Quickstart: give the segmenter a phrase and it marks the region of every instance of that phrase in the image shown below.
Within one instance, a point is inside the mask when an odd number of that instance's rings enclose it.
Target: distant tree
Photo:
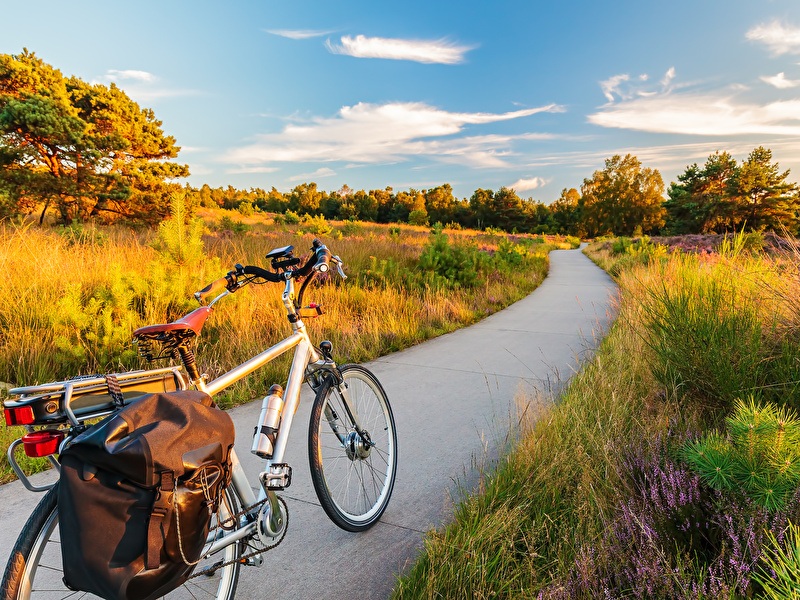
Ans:
[[[624,235],[633,235],[637,230],[645,233],[657,231],[664,223],[664,214],[663,201],[664,185],[660,173],[656,170],[644,168],[636,157],[629,154],[624,157],[616,155],[606,160],[603,171],[596,171],[591,179],[584,179],[581,190],[584,203],[584,222],[590,236],[609,234]]]
[[[375,200],[377,209],[376,221],[382,223],[390,222],[389,214],[395,200],[392,188],[387,186],[385,189],[376,189],[370,190],[370,194]]]
[[[414,208],[416,201],[416,193],[412,195],[410,192],[400,191],[393,198],[391,206],[385,211],[385,215],[386,222],[407,222],[410,214]]]
[[[585,229],[582,225],[582,200],[580,194],[577,189],[573,188],[568,189],[563,188],[560,197],[550,205],[554,226],[557,233],[582,237],[586,235]]]
[[[7,192],[17,211],[28,211],[37,205],[43,205],[41,220],[50,206],[57,210],[60,222],[68,223],[77,218],[127,219],[156,223],[169,213],[169,196],[182,188],[170,180],[188,175],[188,167],[169,161],[179,153],[174,138],[165,135],[151,110],[141,108],[115,85],[89,84],[75,77],[65,78],[61,73],[25,49],[20,55],[0,54],[0,188]]]
[[[430,189],[425,193],[426,209],[428,213],[430,221],[434,223],[438,222],[447,223],[454,220],[455,213],[456,201],[449,183]]]
[[[490,226],[493,219],[492,210],[492,204],[494,200],[494,192],[489,189],[477,188],[470,198],[469,203],[472,212],[474,216],[476,226],[480,229]]]
[[[429,224],[429,216],[425,204],[425,197],[422,192],[412,188],[409,191],[409,196],[412,202],[408,218],[408,223],[416,225],[425,225]]]
[[[309,214],[314,215],[320,213],[320,206],[326,194],[318,190],[315,182],[304,183],[297,186],[292,190],[289,196],[289,209],[300,214]]]
[[[486,224],[509,231],[524,229],[526,224],[526,210],[522,199],[516,193],[514,189],[503,187],[495,193],[490,205],[492,210],[492,219],[494,222]]]
[[[684,173],[678,176],[679,183],[672,182],[668,190],[668,200],[663,204],[666,211],[665,232],[676,234],[721,232],[731,229],[734,225],[736,208],[730,194],[730,185],[737,169],[736,160],[727,152],[716,152],[708,157],[705,165],[701,168],[696,164],[689,166]]]
[[[736,224],[738,228],[745,226],[750,229],[759,230],[767,229],[778,230],[785,228],[794,234],[797,230],[800,201],[797,185],[786,181],[790,171],[780,172],[778,163],[772,163],[772,151],[763,147],[755,148],[736,171],[731,179],[729,188],[736,207]]]

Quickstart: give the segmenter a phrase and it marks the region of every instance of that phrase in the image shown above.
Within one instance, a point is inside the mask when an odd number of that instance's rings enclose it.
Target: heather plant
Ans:
[[[744,498],[733,498],[708,487],[701,476],[686,466],[670,458],[671,453],[666,445],[656,443],[655,451],[640,444],[621,462],[629,476],[629,482],[607,528],[598,541],[587,544],[578,551],[567,576],[548,585],[538,596],[543,599],[559,599],[612,597],[690,599],[751,597],[762,585],[754,574],[763,553],[763,546],[771,537],[780,536],[790,517],[797,515],[798,509],[770,512]]]
[[[763,587],[763,598],[770,600],[796,600],[800,595],[800,527],[790,522],[786,530],[782,533],[783,541],[772,531],[767,532],[766,539],[766,546],[762,557],[761,568],[753,575],[753,579]]]
[[[688,442],[682,449],[681,455],[711,488],[731,493],[742,493],[767,510],[774,511],[784,508],[796,492],[800,483],[800,422],[793,411],[769,403],[761,404],[752,397],[736,402],[733,413],[726,419],[728,436],[713,432],[705,435],[697,440]]]

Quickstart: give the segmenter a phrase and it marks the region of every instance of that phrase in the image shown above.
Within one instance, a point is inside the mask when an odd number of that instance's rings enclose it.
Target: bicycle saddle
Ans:
[[[148,339],[163,340],[172,337],[177,337],[184,338],[199,335],[205,322],[212,311],[210,307],[204,306],[198,308],[181,318],[171,323],[145,326],[137,329],[132,334],[134,338],[141,339]]]

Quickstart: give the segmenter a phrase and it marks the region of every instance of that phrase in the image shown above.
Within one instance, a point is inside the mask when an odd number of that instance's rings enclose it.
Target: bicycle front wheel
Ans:
[[[318,499],[329,518],[341,528],[351,532],[367,530],[377,522],[387,507],[393,488],[397,465],[397,443],[394,419],[386,394],[376,377],[365,368],[358,365],[345,365],[339,369],[345,382],[339,386],[328,376],[317,392],[311,415],[309,434],[309,456],[312,480]],[[342,388],[346,389],[351,403],[347,406],[342,395]]]
[[[57,483],[42,499],[28,520],[13,549],[0,586],[0,599],[5,600],[40,600],[72,597],[93,598],[97,596],[72,591],[64,585],[58,518],[57,496],[58,488]],[[215,570],[208,575],[202,575],[188,580],[180,587],[163,597],[170,600],[201,599],[233,600],[238,579],[242,543],[233,543],[218,553],[201,561],[195,568],[195,573],[218,564],[230,563]],[[226,489],[227,502],[222,502],[218,516],[211,522],[214,527],[217,517],[224,520],[228,515],[228,510],[236,511],[237,504],[233,493]]]

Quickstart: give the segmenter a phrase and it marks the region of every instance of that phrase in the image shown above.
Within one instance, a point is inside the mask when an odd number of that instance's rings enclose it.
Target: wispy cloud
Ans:
[[[534,190],[544,186],[547,184],[547,180],[540,177],[534,177],[530,178],[521,178],[509,186],[508,187],[518,192]]]
[[[249,174],[272,173],[278,171],[278,167],[254,166],[244,166],[227,169],[225,172],[229,174]]]
[[[301,40],[308,39],[330,35],[334,31],[326,30],[316,30],[300,29],[296,30],[292,29],[274,29],[270,30],[263,30],[266,32],[273,35],[296,40]]]
[[[110,81],[130,81],[130,80],[149,83],[155,82],[157,80],[156,76],[151,73],[139,70],[112,70],[107,70],[106,79]]]
[[[760,103],[744,100],[739,93],[742,89],[732,88],[725,90],[701,92],[669,89],[675,76],[673,69],[661,82],[662,90],[648,90],[643,87],[621,97],[619,102],[610,102],[588,117],[589,122],[604,127],[662,133],[715,136],[756,135],[800,135],[800,98]],[[773,85],[783,83],[786,88],[787,80],[779,78],[769,82]],[[608,99],[607,87],[602,82],[601,88]]]
[[[103,75],[95,79],[91,82],[105,84],[114,83],[135,101],[144,103],[163,98],[191,96],[201,94],[195,90],[177,89],[165,86],[155,74],[140,70],[122,70],[110,69]]]
[[[289,181],[312,181],[316,179],[331,177],[336,175],[336,172],[332,169],[326,167],[322,167],[311,173],[299,174],[288,178]]]
[[[763,76],[759,79],[778,89],[788,89],[800,86],[800,80],[791,80],[786,78],[784,72],[781,72],[774,76]]]
[[[328,40],[325,45],[331,53],[363,58],[375,58],[397,60],[405,60],[431,64],[458,64],[464,62],[466,53],[475,47],[460,45],[444,39],[436,40],[416,40],[359,36],[341,36],[339,45]]]
[[[396,162],[422,156],[441,161],[459,161],[476,166],[504,166],[503,157],[510,152],[511,137],[498,135],[456,137],[470,125],[483,125],[527,117],[544,112],[562,112],[563,108],[556,104],[504,113],[462,113],[450,112],[422,103],[398,103],[378,104],[361,103],[341,108],[336,116],[324,118],[318,117],[304,123],[290,123],[279,133],[260,135],[254,143],[230,151],[224,158],[226,162],[243,165],[282,162],[334,162],[372,164]]]
[[[614,102],[616,97],[622,100],[629,100],[638,96],[646,96],[652,94],[652,92],[641,88],[640,84],[649,80],[649,76],[645,73],[633,78],[628,74],[619,74],[611,77],[607,80],[599,82],[600,88],[608,102]],[[660,83],[662,89],[668,89],[675,76],[675,67],[669,69],[663,78]]]
[[[773,55],[778,56],[785,54],[800,54],[800,28],[789,25],[785,25],[776,19],[768,23],[758,25],[751,29],[745,34],[748,40],[764,44],[770,51]]]
[[[800,99],[767,103],[762,105],[740,101],[735,95],[687,93],[679,95],[664,95],[637,99],[603,107],[600,111],[589,116],[589,122],[600,126],[652,132],[697,135],[728,136],[751,134],[800,135]]]

